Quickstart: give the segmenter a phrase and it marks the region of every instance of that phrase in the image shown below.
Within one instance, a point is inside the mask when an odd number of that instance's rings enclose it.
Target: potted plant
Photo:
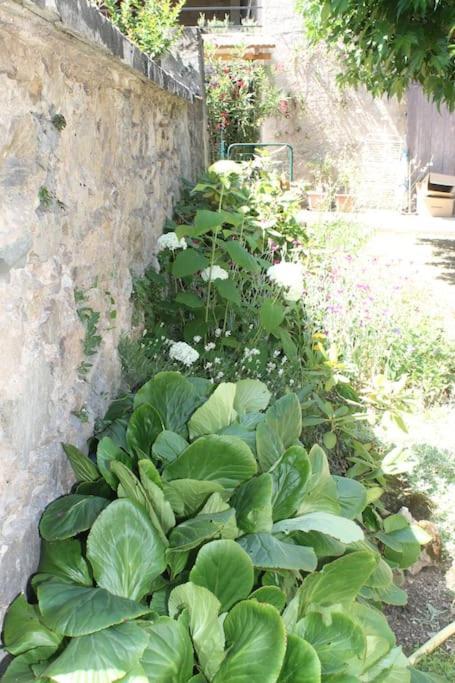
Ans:
[[[334,198],[335,182],[335,168],[332,162],[327,156],[322,159],[311,162],[307,166],[311,176],[310,187],[307,191],[309,209],[313,211],[324,211],[331,210]]]
[[[352,185],[352,174],[350,171],[349,167],[344,167],[342,171],[338,174],[335,195],[335,204],[337,212],[352,212],[354,207],[354,197],[350,190]]]

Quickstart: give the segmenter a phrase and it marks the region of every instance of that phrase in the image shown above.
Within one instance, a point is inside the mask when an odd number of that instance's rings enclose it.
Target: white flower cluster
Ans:
[[[170,232],[162,235],[158,238],[157,242],[158,248],[158,252],[164,251],[165,249],[169,249],[173,251],[180,249],[186,249],[187,245],[186,241],[183,237],[179,239],[175,232]]]
[[[303,276],[304,274],[303,265],[300,263],[296,263],[283,261],[272,266],[267,270],[267,274],[270,280],[274,283],[286,290],[285,297],[289,302],[297,301],[302,297],[304,290]]]
[[[260,353],[259,349],[255,348],[249,349],[247,346],[244,350],[244,360],[248,360],[256,356],[260,355]]]
[[[199,359],[199,353],[193,348],[185,342],[174,342],[171,346],[169,350],[169,354],[170,358],[179,362],[186,366],[190,366]]]
[[[204,282],[212,281],[217,279],[224,280],[228,279],[228,272],[221,267],[216,265],[212,265],[214,266],[208,267],[201,271],[201,276]]]

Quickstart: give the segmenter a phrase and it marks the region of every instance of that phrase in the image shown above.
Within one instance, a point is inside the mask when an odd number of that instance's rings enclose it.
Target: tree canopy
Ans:
[[[356,86],[362,84],[375,96],[384,95],[402,97],[412,82],[418,82],[427,96],[440,106],[444,102],[451,111],[455,110],[455,0],[297,0],[298,8],[303,15],[308,35],[313,42],[325,41],[333,49],[342,49],[342,59],[338,79],[341,84]]]

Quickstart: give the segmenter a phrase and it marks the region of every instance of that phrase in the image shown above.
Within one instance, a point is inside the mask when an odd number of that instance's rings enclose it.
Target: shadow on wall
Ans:
[[[326,158],[345,166],[347,161],[353,170],[352,189],[360,205],[370,208],[401,208],[406,172],[403,156],[406,129],[405,106],[396,101],[383,99],[374,100],[366,91],[349,89],[341,90],[336,83],[337,68],[333,58],[329,56],[323,47],[309,47],[300,34],[291,34],[283,37],[283,42],[278,42],[274,58],[275,77],[277,84],[289,99],[287,115],[275,117],[265,123],[263,131],[264,140],[274,139],[294,144],[296,156],[296,177],[303,177],[307,175],[306,163]]]
[[[430,265],[437,267],[441,272],[437,278],[455,286],[455,239],[429,238],[419,239],[419,242],[432,247],[435,259]]]

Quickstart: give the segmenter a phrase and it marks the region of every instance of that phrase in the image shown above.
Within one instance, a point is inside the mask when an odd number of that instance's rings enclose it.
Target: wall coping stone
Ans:
[[[181,74],[174,67],[170,73],[144,53],[122,34],[115,25],[100,12],[98,8],[91,4],[89,0],[13,0],[17,3],[39,15],[48,21],[54,24],[56,28],[72,35],[78,39],[102,49],[118,59],[124,64],[155,84],[161,89],[191,102],[201,98],[201,89],[198,85],[200,78],[194,68],[185,65],[180,62]],[[189,71],[194,71],[195,77],[188,79]],[[191,83],[191,87],[185,83],[183,79]]]

